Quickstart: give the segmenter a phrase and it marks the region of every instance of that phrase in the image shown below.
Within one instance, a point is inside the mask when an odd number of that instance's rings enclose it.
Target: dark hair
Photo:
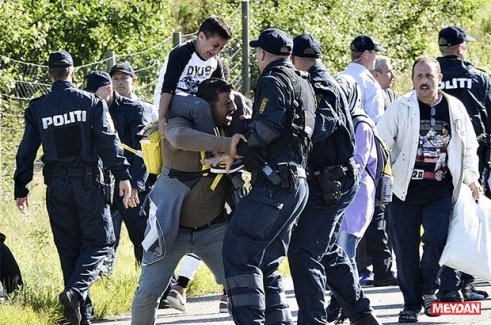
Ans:
[[[233,89],[232,85],[222,79],[216,78],[210,78],[205,80],[199,84],[198,89],[196,96],[202,98],[211,104],[216,102],[218,99],[218,94],[226,92],[231,92]]]
[[[434,58],[424,55],[422,56],[418,57],[415,61],[412,67],[412,72],[411,76],[414,77],[414,70],[416,65],[421,62],[429,64],[434,64],[438,73],[441,73],[441,70],[439,62]]]
[[[69,67],[61,67],[49,68],[49,73],[52,79],[53,78],[55,80],[66,80],[69,75],[70,75],[70,71],[74,68],[71,66]]]
[[[229,41],[232,37],[232,32],[231,28],[224,20],[217,16],[211,16],[204,20],[200,26],[198,33],[203,32],[206,36],[208,38],[219,36]]]

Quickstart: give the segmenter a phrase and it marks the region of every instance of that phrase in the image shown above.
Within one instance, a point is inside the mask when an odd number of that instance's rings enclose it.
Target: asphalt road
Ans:
[[[187,309],[186,314],[174,309],[164,309],[158,311],[158,315],[157,324],[186,324],[190,325],[201,324],[210,324],[229,325],[233,324],[232,318],[228,314],[218,313],[219,295],[215,295],[193,298],[188,298]],[[402,308],[403,299],[398,287],[373,287],[369,286],[364,288],[366,295],[370,299],[376,315],[383,324],[398,324],[398,314]],[[491,297],[481,302],[481,315],[475,315],[471,316],[465,315],[458,316],[452,315],[448,315],[436,317],[428,317],[420,312],[418,324],[443,324],[478,325],[491,325]],[[286,293],[294,318],[296,319],[298,308],[294,295],[293,285],[290,278],[286,278],[284,282],[286,286]],[[112,325],[130,325],[130,315],[126,314],[112,319],[92,322],[95,324]],[[491,293],[491,283],[483,281],[476,281],[476,286]],[[350,323],[346,320],[344,324]]]

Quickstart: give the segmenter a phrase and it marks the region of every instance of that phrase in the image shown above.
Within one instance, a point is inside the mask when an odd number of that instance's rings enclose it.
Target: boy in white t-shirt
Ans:
[[[164,135],[164,128],[167,118],[174,116],[184,117],[194,122],[198,130],[211,134],[215,134],[215,125],[209,104],[204,100],[195,96],[199,83],[211,77],[224,79],[224,73],[221,60],[218,56],[232,36],[231,28],[220,17],[212,16],[203,21],[199,29],[196,39],[182,43],[170,51],[160,72],[157,84],[154,93],[154,105],[159,108],[159,131]]]

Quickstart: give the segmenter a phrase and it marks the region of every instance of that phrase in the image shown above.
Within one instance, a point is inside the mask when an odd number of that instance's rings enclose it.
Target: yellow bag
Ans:
[[[152,174],[160,175],[163,163],[162,158],[161,142],[161,138],[158,126],[158,122],[155,122],[144,127],[144,129],[139,133],[142,135],[142,139],[140,140],[141,148],[142,153],[144,162],[148,172]]]

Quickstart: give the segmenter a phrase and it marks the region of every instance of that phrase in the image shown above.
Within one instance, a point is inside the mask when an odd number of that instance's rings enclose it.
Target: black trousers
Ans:
[[[374,281],[380,281],[389,278],[393,275],[391,270],[392,268],[392,257],[391,248],[389,244],[386,210],[386,206],[376,206],[373,217],[358,247],[356,259],[358,265],[358,269],[361,270],[371,265],[373,265]]]

